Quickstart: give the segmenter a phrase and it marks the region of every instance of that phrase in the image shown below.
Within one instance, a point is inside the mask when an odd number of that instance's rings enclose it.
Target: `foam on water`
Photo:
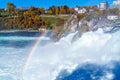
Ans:
[[[105,65],[109,64],[113,61],[120,61],[120,40],[120,31],[116,31],[116,32],[111,34],[109,33],[104,33],[102,29],[98,29],[97,31],[93,32],[92,31],[84,33],[81,38],[78,38],[75,42],[71,43],[72,41],[72,39],[77,32],[69,34],[68,36],[64,37],[59,41],[55,43],[53,42],[41,47],[40,45],[39,45],[34,53],[34,54],[29,62],[29,64],[26,71],[24,75],[24,80],[55,80],[56,78],[62,70],[67,70],[67,71],[69,74],[79,66],[83,65],[81,64],[89,63],[101,65]],[[101,77],[101,80],[110,80],[115,76],[111,73],[108,73],[106,72],[105,76]],[[112,68],[112,65],[107,66]]]
[[[32,46],[32,44],[35,40],[39,38],[40,37],[34,37],[34,36],[32,37],[28,36],[30,37],[26,36],[27,37],[23,36],[11,36],[13,35],[8,36],[4,36],[4,33],[3,36],[0,36],[0,80],[20,80],[21,78],[23,67],[25,61],[27,57],[27,53],[28,53]],[[41,40],[49,40],[49,38],[47,37],[41,37]],[[22,46],[22,47],[19,46],[23,45]],[[11,34],[10,32],[9,34]]]
[[[0,40],[10,40],[15,41],[28,40],[35,40],[39,38],[37,37],[28,37],[16,36],[11,36],[9,37],[0,37]],[[41,37],[42,40],[49,40],[49,38],[47,37]]]
[[[25,62],[25,57],[23,56],[27,55],[22,53],[27,51],[28,50],[14,48],[6,47],[2,46],[4,47],[0,47],[0,80],[16,80],[20,78],[21,77],[21,73],[24,60]]]

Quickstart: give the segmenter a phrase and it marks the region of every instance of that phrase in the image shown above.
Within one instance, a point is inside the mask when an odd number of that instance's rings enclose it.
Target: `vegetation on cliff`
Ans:
[[[63,29],[64,31],[64,24],[69,21],[68,20],[74,13],[77,17],[78,21],[79,21],[84,18],[84,19],[88,21],[88,22],[92,20],[95,16],[93,13],[94,13],[99,17],[100,17],[107,14],[112,14],[119,15],[119,10],[116,8],[106,10],[102,10],[102,11],[97,8],[97,6],[83,6],[79,8],[84,8],[88,11],[87,12],[78,14],[78,12],[76,15],[76,12],[74,8],[71,8],[66,5],[62,6],[53,6],[48,9],[42,8],[37,8],[32,6],[29,8],[16,8],[15,4],[8,2],[10,3],[7,3],[5,11],[4,9],[0,9],[0,30],[6,30],[6,29],[8,30],[12,29],[23,30],[27,29],[26,30],[32,29],[33,30],[39,30],[41,28],[45,27],[47,29],[53,29],[58,35]],[[75,22],[77,20],[73,20],[73,22],[68,22],[71,24]]]
[[[24,9],[20,8],[16,8],[16,6],[12,3],[7,3],[6,8],[6,10],[2,9],[0,9],[0,26],[1,26],[0,28],[1,30],[6,29],[33,29],[37,30],[43,26],[46,26],[47,29],[50,29],[54,27],[54,25],[58,25],[58,21],[63,24],[59,24],[61,25],[65,24],[63,22],[67,21],[67,20],[69,17],[69,15],[74,13],[74,9],[73,8],[69,8],[69,7],[65,5],[63,6],[53,6],[51,7],[47,10],[43,8],[37,8],[32,6],[28,9],[22,8]]]

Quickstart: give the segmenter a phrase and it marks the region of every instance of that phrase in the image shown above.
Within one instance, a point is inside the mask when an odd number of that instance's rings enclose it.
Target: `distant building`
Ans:
[[[114,0],[113,3],[113,7],[115,8],[119,8],[120,10],[120,0]]]
[[[88,11],[84,8],[80,8],[78,11],[78,13],[86,13]]]
[[[75,11],[79,14],[86,13],[88,11],[84,8],[75,8]]]
[[[29,10],[31,8],[23,6],[22,7],[18,7],[19,10]]]
[[[0,8],[0,12],[6,11],[5,10],[5,9]]]
[[[89,9],[89,12],[93,12],[95,10],[93,9]]]
[[[47,28],[46,26],[42,26],[37,30],[44,32],[46,32]]]
[[[48,10],[45,10],[45,14],[49,13],[48,12]]]
[[[109,20],[115,20],[119,18],[117,15],[108,15],[107,18]]]
[[[78,7],[77,8],[76,6],[75,11],[78,12]]]
[[[109,4],[106,0],[106,2],[101,2],[98,6],[99,9],[101,10],[105,10],[109,8]]]

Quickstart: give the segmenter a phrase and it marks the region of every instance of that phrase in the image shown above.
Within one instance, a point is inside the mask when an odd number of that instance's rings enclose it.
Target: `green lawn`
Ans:
[[[69,16],[41,16],[42,19],[51,23],[51,25],[54,24],[56,24],[59,18],[60,19],[64,19],[66,21],[71,17]]]

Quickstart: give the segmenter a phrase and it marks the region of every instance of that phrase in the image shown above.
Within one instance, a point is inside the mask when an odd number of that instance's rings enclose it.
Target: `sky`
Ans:
[[[105,0],[0,0],[0,8],[6,8],[6,6],[7,2],[11,2],[15,4],[17,8],[18,7],[24,6],[27,7],[33,6],[38,7],[42,7],[47,9],[51,6],[53,5],[57,6],[64,5],[68,5],[70,7],[75,7],[76,5],[81,6],[87,6],[96,5],[100,3],[100,2],[107,1]],[[112,4],[113,0],[108,0],[109,3]]]

